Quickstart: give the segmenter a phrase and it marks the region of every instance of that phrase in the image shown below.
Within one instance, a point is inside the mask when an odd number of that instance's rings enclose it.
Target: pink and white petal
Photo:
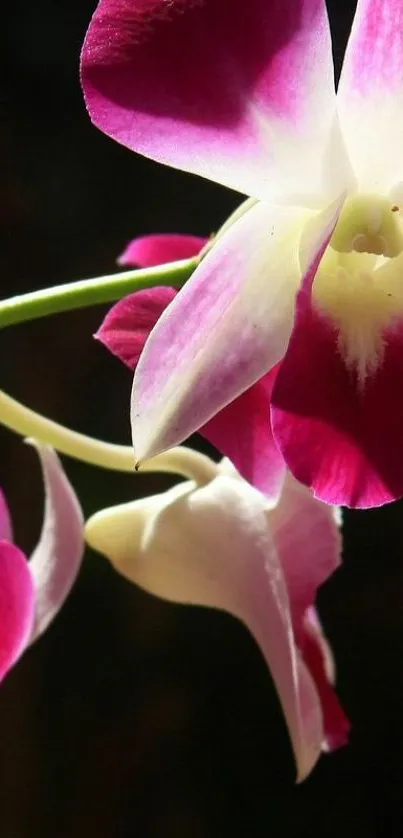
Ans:
[[[403,133],[402,105],[403,101],[403,6],[400,0],[358,0],[356,12],[343,66],[338,93],[338,106],[342,131],[350,158],[361,190],[380,192],[389,191],[396,183],[403,180],[403,163],[402,159]]]
[[[122,299],[111,308],[104,319],[99,330],[94,336],[98,340],[113,354],[117,357],[131,369],[135,369],[147,338],[165,309],[177,294],[177,289],[161,286],[135,292]]]
[[[297,479],[312,489],[316,497],[328,503],[358,508],[368,508],[382,505],[403,496],[403,402],[396,397],[396,388],[403,377],[403,322],[385,335],[385,350],[383,362],[377,371],[367,378],[364,387],[358,384],[354,373],[348,370],[338,348],[338,334],[329,321],[306,298],[299,308],[291,341],[276,380],[272,398],[272,421],[274,436],[288,466]]]
[[[246,624],[262,650],[274,679],[288,727],[301,780],[309,773],[318,758],[323,738],[322,722],[319,698],[307,669],[299,659],[293,637],[288,596],[281,568],[268,526],[265,499],[244,481],[221,476],[196,492],[193,484],[183,484],[162,495],[100,512],[87,522],[86,535],[88,543],[108,557],[119,572],[151,593],[171,601],[215,607],[232,613]]]
[[[190,258],[197,255],[207,243],[209,239],[191,235],[163,233],[161,234],[151,234],[138,237],[131,241],[117,260],[120,265],[127,266],[151,267],[170,262]]]
[[[322,192],[323,155],[330,139],[335,103],[330,33],[324,0],[289,0],[284,9],[284,0],[249,0],[246,13],[244,0],[136,0],[100,0],[89,27],[82,52],[81,76],[87,106],[94,124],[120,143],[157,161],[206,177],[248,195],[273,200],[291,195]]]
[[[321,628],[318,618],[314,609],[309,609],[305,615],[304,624],[304,631],[300,646],[304,660],[313,678],[321,700],[325,735],[324,750],[331,751],[348,744],[351,725],[341,705],[333,685],[334,681],[329,678],[329,654],[332,658],[330,650]],[[332,660],[331,667],[335,666]]]
[[[0,544],[0,681],[5,676],[24,651],[29,641],[34,618],[35,596],[33,581],[26,558],[22,552],[14,545],[1,539]]]
[[[0,540],[3,540],[12,542],[13,538],[12,527],[12,523],[9,508],[4,494],[0,488]]]
[[[43,525],[39,541],[30,559],[29,566],[34,582],[36,595],[35,622],[30,640],[31,644],[45,631],[62,606],[70,591],[79,571],[84,550],[84,523],[81,509],[78,500],[55,452],[49,447],[33,440],[29,440],[36,448],[40,458],[43,474],[45,494],[45,504]]]
[[[340,519],[340,511],[315,499],[310,490],[295,480],[291,474],[287,473],[279,503],[268,514],[272,533],[282,565],[290,598],[294,630],[298,643],[300,638],[307,609],[314,603],[318,589],[340,564],[342,544],[339,527]]]
[[[220,411],[205,425],[200,430],[200,434],[211,442],[219,452],[229,458],[243,478],[263,493],[272,504],[276,504],[281,492],[285,475],[285,463],[274,441],[270,421],[270,403],[271,393],[278,367],[276,367]]]
[[[301,234],[308,217],[312,221],[310,211],[293,207],[274,207],[257,203],[235,223],[217,242],[159,320],[144,348],[135,373],[132,394],[132,434],[137,461],[141,461],[177,444],[205,424],[219,411],[272,369],[284,355],[292,328],[295,295],[300,281],[300,262],[299,251]],[[313,275],[331,235],[339,213],[339,201],[314,216],[313,233],[304,237],[304,261],[306,275]]]

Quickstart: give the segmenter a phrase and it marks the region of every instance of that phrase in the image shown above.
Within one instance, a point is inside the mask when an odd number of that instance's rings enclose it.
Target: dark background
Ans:
[[[49,632],[24,657],[0,688],[0,837],[8,838],[235,838],[239,836],[387,836],[402,834],[403,571],[402,508],[399,504],[371,513],[351,513],[346,517],[344,566],[319,594],[320,613],[335,649],[341,698],[353,724],[350,746],[322,759],[307,782],[295,788],[293,760],[270,677],[246,630],[227,615],[177,607],[155,600],[117,576],[101,557],[89,554],[71,598]],[[2,15],[0,95],[0,237],[1,297],[114,270],[116,257],[133,235],[157,230],[210,234],[239,202],[239,197],[213,184],[153,164],[116,145],[90,125],[78,83],[79,49],[96,0],[38,0],[11,4]],[[1,387],[56,420],[113,441],[129,442],[128,409],[131,375],[91,338],[106,309],[100,307],[16,327],[0,333]],[[39,533],[42,510],[40,474],[34,455],[11,433],[0,428],[1,481],[12,509],[17,542],[28,551]],[[112,474],[64,460],[87,515],[101,507],[161,490],[173,484],[169,477]],[[355,3],[329,2],[339,67]]]

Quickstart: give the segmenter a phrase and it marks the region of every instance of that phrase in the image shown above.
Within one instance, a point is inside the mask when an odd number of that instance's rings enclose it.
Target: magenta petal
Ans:
[[[321,634],[321,628],[313,609],[309,609],[305,615],[304,628],[304,634],[301,640],[300,645],[304,660],[313,678],[320,697],[323,717],[326,750],[332,750],[341,747],[348,742],[351,725],[341,705],[326,668],[326,658],[324,651],[325,638]]]
[[[313,181],[321,176],[322,158],[335,106],[330,35],[324,0],[288,0],[284,9],[284,0],[248,0],[247,11],[243,0],[100,0],[88,30],[82,54],[82,81],[88,109],[95,125],[119,142],[158,161],[216,180],[245,194],[265,197],[287,191],[314,191]],[[299,165],[303,146],[304,166]]]
[[[276,367],[221,411],[200,429],[200,433],[207,439],[223,454],[229,458],[243,477],[273,501],[277,499],[282,487],[285,471],[284,461],[274,441],[270,421],[270,396],[277,371]]]
[[[359,508],[377,507],[403,496],[403,401],[396,397],[396,388],[403,379],[403,323],[386,337],[384,360],[378,371],[367,379],[363,388],[358,387],[353,373],[348,371],[337,347],[337,333],[309,302],[300,303],[295,326],[287,352],[276,380],[272,400],[272,420],[275,439],[289,467],[298,480],[312,488],[315,496],[329,503]]]
[[[287,473],[279,502],[270,514],[270,522],[273,536],[281,561],[290,598],[294,629],[298,644],[303,628],[303,622],[308,608],[314,603],[318,589],[339,566],[342,547],[340,529],[340,511],[313,498],[312,492]]]
[[[0,678],[1,680],[20,656],[26,647],[31,633],[34,616],[35,597],[33,582],[27,561],[23,553],[15,546],[5,541],[0,541]]]
[[[4,494],[0,489],[0,540],[11,541],[13,540],[12,533],[12,525],[11,518],[7,502],[5,498]]]
[[[104,344],[109,351],[116,356],[132,370],[136,367],[145,343],[152,329],[165,309],[177,294],[177,290],[169,287],[155,287],[130,294],[121,300],[111,308],[94,337]]]
[[[161,264],[189,258],[196,256],[205,245],[209,239],[191,235],[164,233],[160,234],[152,234],[138,237],[132,240],[118,259],[118,263],[124,266],[152,267]]]

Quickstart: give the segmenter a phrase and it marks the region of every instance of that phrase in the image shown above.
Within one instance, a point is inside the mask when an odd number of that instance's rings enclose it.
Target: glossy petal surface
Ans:
[[[138,460],[143,460],[182,441],[274,367],[284,354],[292,328],[295,295],[300,279],[300,236],[307,217],[307,210],[258,204],[240,218],[218,241],[160,319],[147,342],[136,370],[132,394],[132,429],[135,452]],[[303,244],[306,275],[314,274],[337,219],[339,208],[333,205],[315,217],[314,231]]]
[[[324,0],[249,0],[246,8],[243,0],[123,0],[100,0],[87,33],[82,55],[82,80],[87,105],[93,122],[106,133],[128,147],[161,162],[207,177],[246,194],[264,198],[314,192],[322,187],[323,160],[328,146],[335,102],[330,35]]]
[[[293,639],[289,601],[280,563],[270,533],[265,502],[262,496],[240,479],[220,476],[204,487],[195,491],[195,484],[183,484],[162,495],[100,512],[87,523],[86,533],[89,544],[107,556],[121,573],[150,592],[169,600],[215,607],[228,611],[244,621],[260,646],[273,676],[285,715],[298,767],[298,776],[300,780],[311,770],[319,755],[323,734],[319,700],[310,675],[298,655]]]
[[[338,103],[342,129],[354,170],[358,179],[360,188],[365,191],[385,192],[403,179],[402,153],[403,135],[402,104],[403,100],[403,5],[400,0],[358,0],[357,9],[345,58],[338,93]]]
[[[47,446],[35,443],[41,462],[43,473],[45,496],[44,518],[40,539],[31,557],[29,565],[34,581],[36,598],[35,613],[35,623],[31,638],[31,643],[44,632],[60,609],[70,591],[79,570],[84,550],[83,519],[81,509],[75,494],[54,451]]]
[[[32,578],[26,558],[22,552],[15,546],[5,541],[0,541],[0,679],[2,679],[24,651],[29,640],[34,619],[35,595]]]
[[[403,495],[403,475],[401,465],[403,461],[403,401],[396,397],[396,384],[403,378],[403,323],[398,324],[385,337],[386,343],[383,361],[378,370],[366,380],[364,387],[358,385],[355,374],[348,370],[338,348],[336,330],[309,302],[300,304],[294,332],[275,384],[272,400],[272,421],[275,438],[289,467],[297,479],[312,488],[315,496],[329,503],[359,508],[375,507],[389,502]]]
[[[151,234],[138,237],[132,240],[118,259],[118,263],[125,266],[151,267],[168,262],[190,258],[198,254],[207,242],[206,238],[191,235],[164,233],[160,234]]]

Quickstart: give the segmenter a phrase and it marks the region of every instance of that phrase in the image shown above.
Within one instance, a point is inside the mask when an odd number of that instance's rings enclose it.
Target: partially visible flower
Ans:
[[[150,267],[169,262],[190,258],[198,254],[209,240],[203,237],[183,234],[159,233],[161,234],[150,234],[137,237],[130,242],[117,260],[119,265],[128,266]]]
[[[37,449],[42,467],[45,492],[45,504],[43,524],[39,541],[28,562],[22,551],[14,544],[10,515],[4,495],[0,492],[0,680],[4,677],[30,644],[34,642],[47,628],[62,606],[77,576],[84,549],[82,512],[74,492],[54,451],[47,446],[31,441]]]
[[[285,474],[285,463],[274,442],[270,419],[270,398],[277,371],[276,367],[223,409],[198,431],[223,454],[230,458],[242,476],[270,498],[277,499]],[[135,370],[141,354],[150,333],[167,307],[177,295],[177,288],[162,286],[132,293],[115,304],[108,313],[95,337],[132,370]],[[195,255],[207,244],[207,239],[176,234],[157,234],[135,238],[128,246],[118,261],[123,264],[146,267]]]
[[[86,523],[86,538],[90,546],[107,556],[120,573],[153,594],[171,601],[215,607],[232,613],[249,627],[269,666],[284,713],[296,761],[298,779],[302,780],[312,769],[322,749],[334,747],[347,741],[349,725],[333,689],[334,667],[330,650],[322,632],[313,605],[317,589],[339,565],[340,539],[336,511],[318,501],[289,474],[286,478],[280,500],[271,506],[262,495],[241,478],[227,459],[215,467],[213,479],[201,486],[189,480],[162,494],[101,511]]]
[[[214,246],[151,333],[135,373],[132,403],[132,422],[136,456],[142,461],[182,441],[281,361],[271,400],[273,432],[289,468],[324,501],[359,507],[377,506],[403,496],[403,400],[398,396],[403,372],[403,188],[402,184],[403,8],[402,0],[358,0],[336,98],[330,31],[325,0],[247,0],[221,0],[99,0],[82,49],[82,77],[86,100],[93,122],[117,141],[153,159],[211,179],[260,200]]]

